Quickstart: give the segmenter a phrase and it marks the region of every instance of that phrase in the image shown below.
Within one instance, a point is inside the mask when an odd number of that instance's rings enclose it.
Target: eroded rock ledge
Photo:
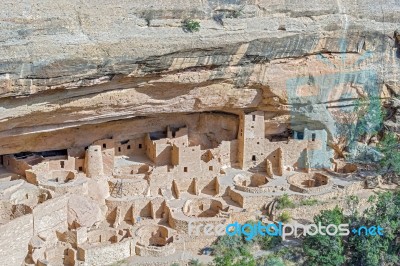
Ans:
[[[18,144],[43,132],[50,132],[130,118],[163,114],[214,111],[237,113],[241,110],[267,110],[272,123],[289,123],[286,118],[293,108],[293,102],[289,99],[287,82],[292,78],[309,77],[309,85],[319,86],[317,77],[322,75],[360,71],[370,71],[376,74],[375,86],[383,98],[399,93],[399,48],[393,36],[399,21],[399,6],[389,1],[381,5],[373,1],[366,1],[362,5],[347,1],[312,3],[308,1],[297,1],[291,4],[267,1],[208,1],[197,3],[189,1],[135,1],[111,3],[103,0],[91,5],[75,1],[60,4],[45,0],[35,5],[3,1],[0,17],[2,28],[0,48],[0,154],[24,150]],[[306,118],[298,118],[307,123],[320,124],[328,130],[333,142],[335,129],[330,122],[305,113]],[[200,20],[200,32],[184,33],[180,23],[185,17]],[[216,14],[230,14],[237,11],[239,16],[223,19],[223,26],[212,18]],[[329,95],[329,102],[343,102],[343,93]],[[342,92],[354,82],[351,78],[339,86]],[[326,101],[316,98],[307,104],[325,105]],[[360,91],[350,86],[352,100]]]

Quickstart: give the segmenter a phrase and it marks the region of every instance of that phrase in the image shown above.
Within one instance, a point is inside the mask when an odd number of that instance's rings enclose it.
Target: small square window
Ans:
[[[121,152],[121,147],[118,147],[118,151]]]
[[[254,154],[252,157],[252,161],[256,161],[256,156]]]
[[[106,148],[107,147],[105,143],[103,144],[103,148]]]
[[[131,147],[129,144],[127,147],[128,150],[132,148]]]
[[[64,161],[60,161],[60,167],[63,168],[65,167],[65,162]]]
[[[184,167],[184,172],[188,172],[188,167]]]
[[[140,144],[138,145],[139,149],[142,149],[142,144]]]
[[[213,171],[213,166],[209,166],[209,171]]]
[[[316,137],[316,134],[314,133],[312,133],[312,141],[315,141]]]
[[[81,166],[78,168],[81,173],[83,171],[83,167]]]

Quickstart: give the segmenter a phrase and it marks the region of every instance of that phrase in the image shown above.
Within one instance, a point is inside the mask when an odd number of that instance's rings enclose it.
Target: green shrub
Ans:
[[[191,19],[185,19],[182,23],[183,30],[186,32],[196,32],[200,30],[200,23]]]
[[[300,201],[301,206],[302,205],[309,206],[313,206],[318,204],[320,202],[316,199],[304,199]]]
[[[278,218],[281,222],[286,223],[290,221],[291,219],[291,214],[289,212],[285,211],[283,211],[279,216]]]
[[[379,151],[383,153],[384,157],[381,161],[381,165],[383,169],[387,170],[389,172],[393,172],[397,174],[398,175],[400,175],[400,144],[398,139],[395,133],[391,132],[387,132],[381,141],[378,146]]]
[[[324,265],[329,266],[333,266],[344,265],[345,260],[344,244],[341,235],[332,235],[323,234],[325,235],[317,234],[315,235],[307,235],[304,240],[303,245],[303,250],[307,260],[305,265],[316,266]],[[332,210],[324,210],[318,215],[314,217],[314,223],[316,224],[320,223],[324,225],[333,224],[337,225],[345,223],[345,218],[343,212],[340,208],[336,207]],[[353,265],[366,265],[364,264],[350,264]]]
[[[364,265],[368,266],[383,265],[400,265],[400,246],[398,240],[400,236],[400,221],[399,217],[400,209],[400,191],[395,192],[386,192],[380,193],[373,199],[370,200],[375,203],[361,214],[357,216],[353,223],[355,228],[362,226],[380,225],[383,229],[383,235],[381,236],[350,234],[346,242],[347,244],[347,252],[350,256],[348,265]]]
[[[265,266],[285,266],[285,264],[282,258],[272,255],[268,256],[262,262],[262,264]]]
[[[192,266],[199,266],[204,265],[197,259],[192,259],[189,261],[189,265]]]
[[[292,202],[287,194],[284,194],[284,195],[278,198],[277,200],[278,206],[277,204],[277,209],[294,208],[295,206],[296,205]]]
[[[269,236],[267,235],[263,236],[259,234],[255,236],[252,240],[245,240],[246,236],[244,235],[235,235],[231,236],[227,235],[220,236],[216,242],[212,246],[214,256],[213,265],[218,266],[236,266],[247,265],[245,266],[257,265],[256,260],[253,256],[251,252],[254,248],[255,244],[264,250],[269,250],[276,247],[280,245],[282,238],[277,236]],[[255,224],[259,221],[247,221],[246,224]]]

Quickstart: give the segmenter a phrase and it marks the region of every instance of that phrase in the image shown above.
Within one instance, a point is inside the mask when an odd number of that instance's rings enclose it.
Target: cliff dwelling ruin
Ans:
[[[282,194],[301,196],[341,193],[358,187],[362,184],[357,179],[344,181],[329,173],[351,172],[352,167],[338,167],[339,162],[333,159],[333,152],[327,144],[326,130],[312,130],[294,131],[291,135],[277,139],[266,137],[264,111],[255,111],[238,115],[218,114],[202,114],[200,121],[207,121],[207,117],[221,121],[221,127],[215,127],[200,134],[195,129],[196,124],[170,124],[139,136],[122,140],[117,128],[109,138],[96,140],[87,146],[73,147],[63,150],[52,150],[2,155],[2,173],[10,176],[8,182],[2,182],[2,224],[15,220],[15,224],[33,222],[37,241],[29,251],[28,259],[41,265],[48,263],[87,263],[84,265],[102,265],[115,262],[129,257],[169,257],[184,250],[197,250],[211,244],[215,237],[191,236],[188,231],[188,224],[215,223],[227,224],[232,221],[244,221],[258,215],[273,215],[266,207]],[[41,207],[43,212],[34,212]],[[110,255],[106,250],[115,250]],[[47,218],[39,220],[38,215]],[[189,119],[196,118],[188,114]]]
[[[400,183],[400,27],[400,0],[327,1],[163,0],[96,1],[64,0],[19,1],[0,0],[0,266],[177,266],[187,266],[194,260],[207,265],[219,256],[213,249],[222,237],[192,233],[190,228],[252,222],[310,225],[325,211],[339,207],[346,218],[375,206],[368,199],[378,193],[398,191]],[[304,249],[306,236],[279,241],[279,249],[260,247],[269,243],[255,243],[250,253],[257,260],[289,249],[292,258],[308,259],[304,252],[292,257],[292,248]],[[323,255],[332,250],[316,244]],[[360,200],[352,206],[348,203],[352,197]],[[353,250],[347,250],[342,256],[354,255]],[[398,234],[391,243],[400,243]],[[342,243],[353,243],[343,236]]]

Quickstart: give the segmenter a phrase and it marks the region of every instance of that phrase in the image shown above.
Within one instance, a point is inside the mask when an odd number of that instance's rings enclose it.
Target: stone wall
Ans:
[[[34,233],[37,234],[44,231],[51,232],[55,234],[57,230],[59,232],[63,232],[67,231],[68,227],[67,218],[68,209],[67,208],[69,196],[68,195],[65,195],[55,198],[54,198],[39,205],[33,209],[34,223]]]
[[[84,244],[78,248],[78,260],[84,261],[84,265],[91,266],[101,266],[111,264],[120,261],[124,259],[135,255],[135,245],[133,239],[127,239],[120,242],[111,244],[111,243],[104,244],[100,245],[94,245]]]
[[[23,265],[25,258],[28,253],[28,245],[34,233],[34,220],[32,214],[30,214],[14,219],[13,221],[3,225],[0,225],[0,265]]]
[[[149,186],[147,180],[133,178],[135,179],[121,179],[113,178],[108,181],[109,182],[110,190],[110,195],[118,197],[133,196],[144,195],[145,191],[147,190]]]
[[[135,250],[137,255],[140,256],[157,257],[161,257],[170,255],[174,253],[175,253],[175,248],[174,244],[168,244],[165,246],[160,247],[152,246],[146,246],[138,244],[136,244],[136,246]]]
[[[3,164],[5,168],[9,170],[22,176],[25,176],[25,171],[31,169],[32,167],[27,163],[25,161],[16,159],[13,155],[7,155],[3,157]]]
[[[115,144],[115,155],[118,156],[125,155],[129,156],[134,155],[143,155],[146,153],[146,149],[144,135],[143,137],[120,142]]]
[[[239,206],[243,208],[244,204],[244,197],[239,193],[229,188],[228,190],[228,194],[230,198],[234,201],[239,204]]]
[[[73,171],[76,169],[76,165],[75,158],[73,157],[68,157],[66,158],[49,158],[48,165],[49,165],[49,169],[50,171],[55,170],[66,170]]]

